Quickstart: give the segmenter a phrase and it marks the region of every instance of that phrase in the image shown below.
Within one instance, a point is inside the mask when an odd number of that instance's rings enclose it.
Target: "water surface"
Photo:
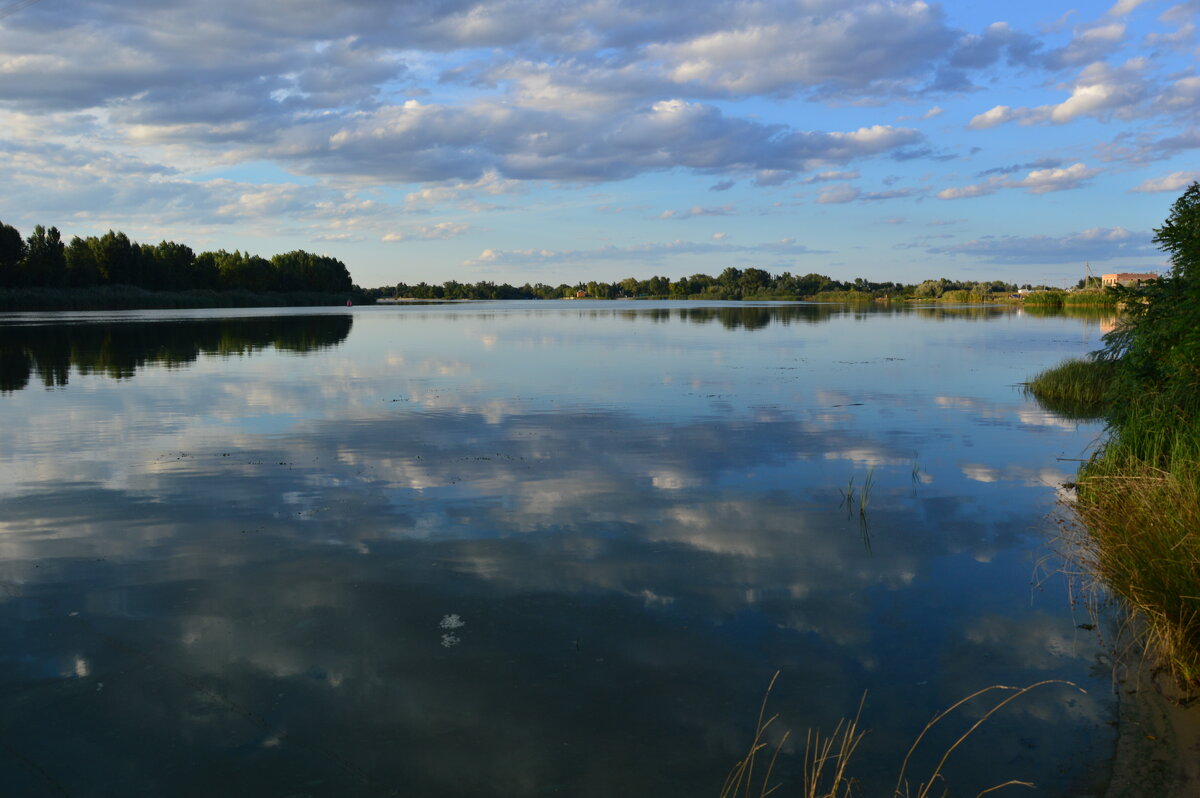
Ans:
[[[1101,430],[1039,409],[1017,385],[1040,369],[1099,346],[1096,320],[1032,316],[1000,308],[854,308],[795,304],[510,302],[344,310],[9,314],[0,319],[0,777],[10,795],[481,796],[712,795],[750,741],[762,693],[776,669],[782,673],[771,699],[777,729],[829,728],[863,704],[864,741],[855,771],[867,789],[891,790],[904,751],[934,712],[985,686],[1066,678],[1085,690],[1049,685],[1007,707],[956,753],[947,774],[953,794],[970,795],[1009,778],[1036,781],[1043,796],[1095,792],[1113,743],[1108,675],[1094,635],[1081,629],[1049,553],[1057,491]],[[910,765],[918,782],[947,744],[984,710],[974,703]],[[794,735],[777,770],[786,795],[800,792]]]

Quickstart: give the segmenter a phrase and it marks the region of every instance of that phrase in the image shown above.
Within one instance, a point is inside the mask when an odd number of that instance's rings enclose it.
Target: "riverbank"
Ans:
[[[89,288],[34,288],[0,289],[0,312],[172,309],[345,306],[348,301],[354,304],[372,304],[374,300],[358,290],[335,292],[256,292],[244,290],[219,290],[196,289],[181,291],[154,291],[134,286],[118,285]]]

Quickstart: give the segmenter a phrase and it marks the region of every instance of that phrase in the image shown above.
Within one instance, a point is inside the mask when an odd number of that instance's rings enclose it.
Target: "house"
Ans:
[[[1119,285],[1128,287],[1137,286],[1153,280],[1158,279],[1159,275],[1152,273],[1113,273],[1102,275],[1101,279],[1103,287],[1109,287]]]

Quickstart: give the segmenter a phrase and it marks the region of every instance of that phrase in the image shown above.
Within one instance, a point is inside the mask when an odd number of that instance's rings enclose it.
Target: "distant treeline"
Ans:
[[[793,275],[787,272],[774,275],[762,269],[729,267],[715,277],[700,273],[674,280],[658,275],[642,281],[632,277],[613,283],[593,281],[553,286],[541,283],[515,286],[484,281],[473,284],[450,280],[441,285],[401,283],[368,291],[377,298],[442,299],[552,299],[583,297],[598,299],[651,298],[736,300],[751,299],[795,299],[826,296],[831,299],[856,298],[943,298],[961,301],[974,301],[1012,294],[1018,290],[1018,285],[1001,281],[983,282],[965,282],[946,279],[928,280],[918,284],[875,282],[860,278],[850,281],[840,281],[821,274]]]
[[[80,375],[101,374],[118,379],[132,378],[138,370],[150,365],[177,367],[192,363],[202,355],[225,357],[247,355],[267,348],[294,353],[307,353],[336,346],[344,341],[352,328],[352,314],[340,313],[328,315],[305,315],[240,318],[180,320],[169,322],[107,322],[55,325],[0,324],[0,394],[22,390],[36,377],[44,387],[67,386],[72,367]]]
[[[266,292],[349,292],[354,286],[345,264],[335,258],[297,250],[266,258],[238,251],[230,252],[223,250],[195,253],[186,245],[168,241],[152,245],[133,242],[122,232],[109,231],[102,236],[74,237],[65,245],[58,228],[38,225],[26,239],[17,229],[0,221],[0,289],[85,289],[109,286],[128,286],[160,292],[200,290]]]

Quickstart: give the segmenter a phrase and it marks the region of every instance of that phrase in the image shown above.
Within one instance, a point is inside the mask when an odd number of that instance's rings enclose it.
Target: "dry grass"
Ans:
[[[1169,670],[1182,685],[1200,686],[1200,465],[1178,463],[1169,471],[1130,461],[1116,467],[1100,462],[1085,468],[1077,486],[1076,512],[1086,529],[1075,529],[1070,543],[1086,583],[1094,590],[1106,585],[1139,616],[1147,656]]]
[[[901,763],[892,798],[928,798],[949,794],[943,771],[952,754],[988,720],[1011,702],[1040,687],[1053,684],[1067,685],[1079,689],[1074,683],[1061,680],[1046,680],[1024,687],[995,685],[984,688],[958,701],[932,718],[917,736]],[[818,730],[810,730],[806,737],[803,773],[803,798],[851,798],[855,780],[849,775],[851,760],[865,733],[859,725],[865,698],[865,693],[853,720],[841,720],[831,735],[825,736]],[[759,760],[771,746],[766,739],[768,731],[778,719],[778,715],[765,716],[769,698],[780,673],[775,672],[760,707],[754,739],[746,756],[736,764],[727,777],[719,798],[765,798],[780,789],[781,785],[771,783],[774,767],[790,733],[785,732],[774,746],[764,772],[757,779],[754,771]],[[997,693],[1004,694],[979,717],[945,750],[930,774],[913,785],[907,777],[910,761],[926,736],[934,727],[968,703],[978,699],[994,697]],[[1012,786],[1034,787],[1033,783],[1011,779],[977,792],[976,798]]]

